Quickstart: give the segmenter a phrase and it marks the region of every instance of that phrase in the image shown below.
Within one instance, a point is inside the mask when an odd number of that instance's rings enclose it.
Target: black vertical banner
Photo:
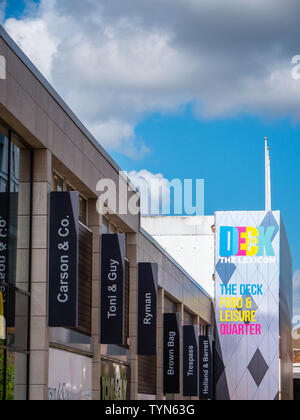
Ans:
[[[212,354],[212,342],[208,336],[199,336],[199,398],[203,400],[213,400],[213,368],[212,363],[213,365]]]
[[[198,328],[195,326],[189,325],[191,326],[184,326],[183,329],[183,396],[190,397],[198,397],[198,386],[199,380],[198,373],[199,369],[198,356]]]
[[[163,343],[163,390],[164,394],[176,394],[180,393],[180,317],[178,313],[169,313],[164,315],[164,330],[163,334],[164,338]]]
[[[126,250],[124,234],[103,234],[101,237],[101,303],[100,326],[100,340],[101,344],[112,344],[123,345],[124,317],[125,281],[125,254]]]
[[[9,281],[9,193],[5,192],[1,192],[0,195],[0,294],[1,292],[0,301],[0,339],[6,339],[6,330],[7,308],[7,302],[8,296],[7,289],[8,289],[7,285]]]
[[[9,260],[8,256],[9,244],[9,193],[1,192],[0,195],[0,290],[3,295],[3,300],[5,303],[6,297],[6,291],[3,285],[9,282],[8,277]]]
[[[78,259],[79,239],[78,232],[79,210],[79,192],[52,192],[50,195],[50,217],[49,240],[49,309],[48,322],[50,327],[61,327],[76,328],[78,324]]]
[[[158,267],[156,263],[139,263],[138,268],[138,338],[137,355],[156,355],[156,344],[157,322],[157,300],[158,278]]]

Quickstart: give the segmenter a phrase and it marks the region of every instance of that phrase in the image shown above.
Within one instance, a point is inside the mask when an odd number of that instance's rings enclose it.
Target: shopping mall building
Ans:
[[[6,68],[0,70],[0,400],[24,399],[39,400],[75,399],[114,400],[159,399],[264,399],[291,398],[290,347],[288,336],[290,331],[289,313],[290,301],[290,258],[286,239],[279,214],[237,215],[208,216],[185,237],[185,230],[175,238],[160,238],[165,222],[157,231],[150,222],[142,227],[140,213],[103,211],[103,203],[99,204],[98,182],[105,179],[113,181],[117,188],[116,195],[121,202],[139,201],[138,193],[128,180],[119,177],[120,168],[92,136],[4,30],[0,26],[0,56]],[[240,226],[238,219],[243,220],[244,226],[254,223],[264,229],[272,228],[276,263],[260,272],[267,291],[254,310],[262,314],[261,323],[266,332],[265,337],[232,341],[215,333],[214,292],[218,296],[218,285],[239,279],[244,272],[239,264],[224,264],[217,245],[220,226]],[[182,226],[175,229],[180,233]]]
[[[6,60],[6,78],[0,81],[0,273],[1,277],[0,308],[0,399],[135,399],[172,398],[181,399],[183,394],[182,364],[175,365],[174,380],[169,388],[163,370],[163,327],[168,328],[164,313],[172,314],[169,320],[178,330],[178,358],[183,345],[181,325],[197,326],[193,331],[202,335],[209,334],[212,321],[212,299],[152,237],[140,228],[140,216],[130,214],[101,216],[97,210],[97,182],[102,179],[114,180],[119,189],[119,167],[87,130],[1,27],[0,32],[0,54]],[[145,292],[145,314],[156,322],[149,335],[141,325],[139,349],[137,340],[138,305],[144,303],[137,300],[138,273],[149,280],[148,288]],[[117,275],[119,290],[114,294],[114,282],[105,291],[101,278],[106,276],[106,258],[114,259],[121,268]],[[68,242],[70,249],[59,255],[59,250]],[[137,193],[128,184],[129,198]],[[114,279],[113,265],[107,278]]]

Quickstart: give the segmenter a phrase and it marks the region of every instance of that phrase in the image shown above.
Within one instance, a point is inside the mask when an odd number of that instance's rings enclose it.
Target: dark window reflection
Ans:
[[[26,380],[27,376],[28,342],[29,289],[30,263],[31,174],[31,151],[26,149],[19,139],[0,126],[0,400],[26,399],[27,385]]]
[[[0,348],[0,400],[22,400],[26,399],[27,377],[27,355],[23,353],[18,353],[6,350]]]
[[[0,348],[0,401],[3,400],[4,382],[4,350]]]
[[[9,148],[8,133],[6,133],[4,129],[3,131],[0,126],[0,192],[7,192],[8,190],[8,176],[9,158],[8,160],[9,152]]]

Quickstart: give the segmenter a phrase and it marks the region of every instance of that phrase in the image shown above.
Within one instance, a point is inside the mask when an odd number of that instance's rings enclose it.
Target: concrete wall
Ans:
[[[189,274],[192,277],[212,296],[214,295],[214,284],[213,280],[214,266],[214,234],[211,227],[214,225],[214,216],[190,216],[184,217],[178,216],[154,217],[142,217],[142,226],[147,232],[153,236],[156,240]]]
[[[158,275],[159,287],[161,288],[174,299],[181,303],[196,315],[199,315],[209,326],[212,322],[212,303],[211,298],[180,266],[167,252],[163,250],[161,246],[152,238],[147,233],[142,231],[138,236],[138,262],[154,262],[158,263]]]

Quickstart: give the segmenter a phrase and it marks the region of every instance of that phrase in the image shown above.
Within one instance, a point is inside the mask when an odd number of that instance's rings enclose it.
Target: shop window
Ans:
[[[93,369],[92,358],[58,349],[50,348],[49,351],[49,359],[48,400],[65,400],[69,401],[82,400],[92,400],[92,371]]]
[[[131,370],[129,366],[128,366],[111,361],[101,361],[100,394],[100,400],[107,400],[111,401],[116,400],[130,400],[130,382]]]
[[[12,192],[17,192],[19,187],[19,157],[20,151],[18,147],[14,144],[12,142],[11,147],[11,156],[10,169],[11,173],[10,190]]]
[[[80,222],[86,225],[87,223],[87,200],[83,197],[80,194],[79,199],[79,218]],[[72,191],[76,191],[75,187],[74,189],[70,184],[67,184],[67,191],[71,192]]]
[[[79,199],[79,219],[81,223],[86,224],[87,224],[87,200],[85,200],[80,194]]]
[[[7,192],[8,190],[8,170],[9,160],[8,155],[9,151],[9,147],[8,132],[0,127],[0,192]]]
[[[27,354],[24,353],[14,352],[8,350],[0,349],[0,400],[25,400],[27,391]]]
[[[209,332],[208,326],[201,324],[200,323],[199,330],[200,335],[208,335],[208,331]]]
[[[0,127],[0,216],[2,229],[6,234],[1,236],[0,245],[0,259],[3,268],[1,272],[0,285],[0,400],[27,399],[27,394],[28,335],[30,288],[30,237],[31,215],[31,173],[32,163],[31,159],[32,153],[17,136],[10,132],[6,131]]]

